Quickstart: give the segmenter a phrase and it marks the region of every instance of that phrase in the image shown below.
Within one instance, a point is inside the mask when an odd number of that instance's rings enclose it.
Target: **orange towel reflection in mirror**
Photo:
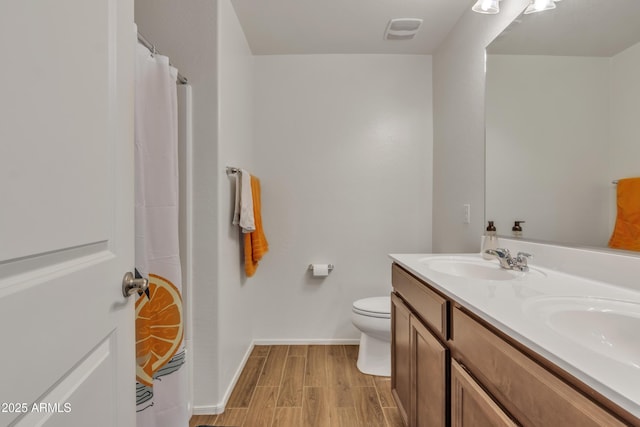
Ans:
[[[612,235],[609,241],[609,247],[619,249],[640,251],[640,177],[620,179],[617,185],[617,213],[615,227]]]

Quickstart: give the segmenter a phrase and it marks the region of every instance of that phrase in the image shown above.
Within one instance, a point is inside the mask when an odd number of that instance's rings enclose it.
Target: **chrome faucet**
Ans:
[[[508,249],[500,248],[495,249],[489,249],[485,251],[488,254],[495,256],[499,262],[501,267],[507,269],[511,269],[514,261]]]
[[[499,248],[495,249],[489,249],[485,251],[488,254],[495,256],[498,260],[500,264],[501,268],[526,272],[529,270],[528,263],[528,259],[533,257],[531,254],[523,252],[518,252],[515,258],[512,257],[509,250],[504,248]]]

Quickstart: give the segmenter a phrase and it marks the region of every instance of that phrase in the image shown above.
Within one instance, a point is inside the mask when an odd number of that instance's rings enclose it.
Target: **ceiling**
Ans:
[[[640,0],[564,0],[558,2],[555,9],[548,11],[519,16],[488,48],[490,54],[512,54],[610,57],[635,44],[640,41]]]
[[[465,11],[472,6],[473,1],[468,0],[231,0],[252,51],[256,55],[295,54],[432,54]],[[424,20],[418,33],[413,40],[384,40],[384,34],[388,21],[394,18],[419,18]]]

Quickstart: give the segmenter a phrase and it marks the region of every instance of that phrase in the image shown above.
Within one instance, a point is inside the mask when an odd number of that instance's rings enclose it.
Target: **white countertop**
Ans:
[[[497,264],[497,260],[484,261],[479,254],[390,254],[390,258],[437,289],[501,331],[522,343],[591,387],[640,419],[640,352],[640,330],[625,331],[637,337],[631,348],[621,349],[626,352],[617,360],[594,350],[567,336],[557,332],[544,321],[532,315],[528,307],[542,304],[548,296],[552,302],[554,297],[589,297],[620,301],[628,301],[640,304],[640,291],[559,272],[529,264],[532,271],[520,275],[512,280],[478,280],[455,276],[430,269],[424,261],[428,258],[459,257],[473,257],[479,261]]]

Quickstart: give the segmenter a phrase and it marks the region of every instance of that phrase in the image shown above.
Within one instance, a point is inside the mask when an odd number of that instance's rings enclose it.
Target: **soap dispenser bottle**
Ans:
[[[522,227],[520,225],[521,223],[525,223],[525,221],[516,221],[515,220],[514,225],[512,228],[512,233],[514,237],[522,237],[523,233]]]
[[[485,232],[482,243],[481,252],[483,258],[489,260],[493,259],[494,256],[486,253],[486,250],[491,249],[497,249],[498,242],[497,241],[496,228],[493,221],[488,221],[488,225]]]

